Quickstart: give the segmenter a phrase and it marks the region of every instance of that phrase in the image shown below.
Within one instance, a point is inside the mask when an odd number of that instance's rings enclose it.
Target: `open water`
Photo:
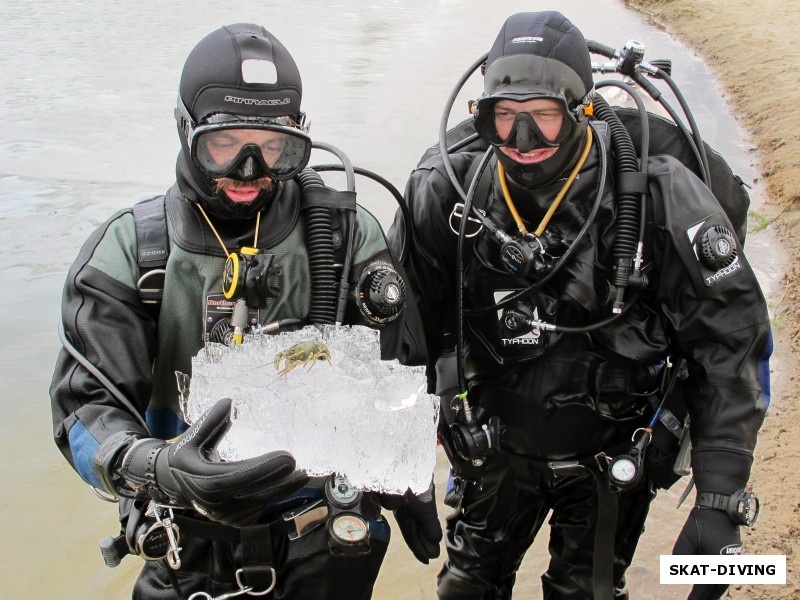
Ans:
[[[297,0],[293,2],[197,0],[120,2],[109,0],[20,0],[0,2],[0,230],[5,250],[0,257],[0,305],[4,342],[0,347],[0,379],[4,417],[0,421],[0,533],[0,598],[114,599],[127,597],[140,563],[130,556],[116,569],[105,568],[96,545],[101,536],[116,533],[116,508],[97,499],[61,457],[51,439],[48,387],[58,346],[57,327],[61,290],[66,272],[86,236],[115,210],[164,191],[171,184],[179,145],[172,114],[183,60],[202,35],[224,24],[243,21],[260,22],[277,35],[295,56],[304,79],[304,107],[312,121],[312,137],[345,149],[354,163],[380,173],[401,189],[422,152],[437,140],[441,110],[456,80],[491,44],[505,17],[519,10],[548,10],[555,5],[541,0],[476,2],[467,0]],[[714,78],[694,54],[615,0],[563,0],[556,5],[591,38],[616,48],[633,38],[647,44],[646,60],[672,58],[674,77],[687,96],[706,140],[720,150],[746,182],[756,180],[753,149],[725,107]],[[656,501],[629,578],[634,598],[685,598],[685,588],[658,585],[658,555],[668,553],[683,520],[672,491]],[[374,593],[380,599],[435,598],[435,575],[442,561],[425,567],[416,562],[397,535]],[[769,296],[775,293],[783,257],[769,230],[748,237],[748,253]],[[538,579],[547,561],[543,535],[525,560],[518,582],[519,597],[538,597]],[[359,198],[387,227],[396,208],[392,197],[369,182],[359,180]],[[481,84],[474,78],[455,107],[454,123],[466,116],[466,99],[478,97]],[[435,477],[442,491],[447,470],[442,459]],[[328,154],[315,155],[311,163],[333,162]],[[757,183],[752,192],[757,207],[761,191]]]

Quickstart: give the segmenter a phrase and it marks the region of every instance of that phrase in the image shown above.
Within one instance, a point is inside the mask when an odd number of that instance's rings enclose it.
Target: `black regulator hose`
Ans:
[[[385,178],[370,170],[357,166],[353,166],[353,169],[356,174],[366,177],[382,185],[394,198],[400,209],[404,225],[404,239],[398,260],[402,264],[409,250],[415,242],[415,238],[413,225],[408,207],[403,196],[393,184]],[[321,165],[313,165],[313,169],[318,172],[331,171],[345,171],[345,166],[337,164],[325,164]]]
[[[648,113],[645,105],[642,99],[633,86],[623,81],[606,80],[597,83],[595,88],[600,89],[603,87],[616,87],[626,92],[636,105],[640,124],[640,146],[639,161],[640,171],[646,172],[649,158],[650,133]],[[641,202],[639,228],[638,239],[640,242],[644,239],[646,215],[645,200],[645,194],[641,194]],[[637,264],[634,269],[638,269]]]
[[[308,319],[310,323],[331,324],[335,322],[337,306],[337,284],[331,214],[329,208],[322,206],[308,206],[303,209],[305,213],[307,244],[311,285],[311,295]],[[303,191],[317,187],[324,187],[324,180],[314,169],[307,167],[296,177]]]
[[[680,105],[683,112],[691,129],[692,135],[689,139],[694,142],[696,148],[699,155],[698,159],[701,173],[701,177],[706,185],[710,185],[710,173],[707,155],[703,141],[698,127],[686,100],[677,85],[665,70],[657,68],[655,76],[660,78],[665,81]],[[673,117],[673,120],[678,120]]]
[[[639,243],[640,203],[637,193],[623,189],[617,193],[616,202],[617,206],[615,239],[613,248],[614,268],[612,283],[615,289],[613,312],[618,312],[622,309],[624,291],[628,284],[633,260]],[[597,118],[606,122],[610,126],[612,148],[617,163],[618,183],[625,180],[625,173],[639,173],[639,162],[631,137],[619,118],[602,96],[596,95],[594,101],[594,113]]]
[[[488,57],[488,52],[474,62],[462,75],[456,83],[451,92],[445,104],[440,122],[439,131],[439,149],[445,170],[452,185],[462,199],[466,202],[467,194],[458,179],[456,175],[449,156],[448,151],[447,139],[448,119],[458,95],[466,82],[478,68],[482,66]],[[465,211],[465,215],[470,214]]]
[[[59,321],[58,335],[63,347],[71,356],[91,374],[126,408],[132,417],[136,419],[148,436],[152,435],[146,421],[132,401],[128,399],[114,383],[97,367],[88,360],[75,346],[70,340],[63,326],[63,321]]]
[[[466,237],[466,229],[470,214],[473,213],[472,206],[476,189],[484,171],[487,167],[493,154],[491,147],[486,150],[479,163],[476,173],[469,185],[465,198],[464,207],[457,240],[457,255],[456,259],[457,271],[456,301],[457,323],[457,345],[456,352],[459,394],[467,390],[463,363],[465,346],[464,325],[465,310],[463,297],[464,293],[464,241]]]

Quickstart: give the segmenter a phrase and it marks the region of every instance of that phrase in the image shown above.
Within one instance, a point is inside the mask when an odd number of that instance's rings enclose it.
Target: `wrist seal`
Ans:
[[[136,435],[128,431],[121,431],[111,435],[103,441],[94,456],[93,463],[93,469],[103,486],[104,491],[119,497],[134,497],[127,485],[124,478],[119,472],[119,465],[122,461],[122,458],[138,439]]]
[[[744,489],[740,489],[729,495],[709,492],[697,492],[695,506],[725,511],[733,523],[738,525],[751,526],[757,521],[760,508],[760,503],[758,497],[754,492]]]

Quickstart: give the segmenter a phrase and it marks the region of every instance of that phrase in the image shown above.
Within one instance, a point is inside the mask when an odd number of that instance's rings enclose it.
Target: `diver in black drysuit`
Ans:
[[[456,508],[446,526],[447,559],[437,581],[440,599],[510,598],[519,564],[551,509],[550,564],[542,578],[545,599],[627,598],[623,574],[630,564],[656,488],[665,485],[646,467],[644,477],[608,496],[607,460],[630,450],[635,430],[646,426],[658,400],[666,359],[686,361],[685,375],[674,389],[683,395],[691,419],[692,469],[698,492],[728,495],[747,486],[757,437],[769,399],[768,364],[771,338],[765,299],[734,235],[724,238],[738,254],[725,268],[709,267],[695,251],[706,230],[734,231],[717,199],[697,177],[670,155],[649,157],[643,269],[650,282],[637,294],[627,291],[623,316],[602,327],[577,333],[551,331],[543,326],[519,327],[520,319],[578,328],[610,318],[610,285],[617,220],[615,169],[605,126],[590,114],[594,95],[589,54],[582,34],[558,12],[515,14],[507,20],[489,53],[484,72],[485,90],[478,102],[473,126],[495,151],[489,164],[492,186],[484,208],[490,221],[509,235],[519,235],[513,208],[528,231],[535,230],[577,164],[577,175],[540,237],[548,242],[544,270],[517,277],[502,263],[499,242],[486,229],[463,241],[464,377],[470,403],[480,413],[479,426],[499,417],[502,435],[477,466],[454,450],[449,426],[456,417],[447,412],[460,388],[441,377],[458,325],[457,233],[461,220],[452,212],[459,198],[439,154],[427,159],[414,170],[405,189],[414,239],[403,264],[417,292],[428,346],[430,390],[440,394],[444,411],[439,431],[456,475],[450,496]],[[722,510],[695,506],[674,548],[677,554],[715,554],[740,549],[739,526]],[[484,152],[465,150],[448,155],[462,190],[470,188],[467,173]],[[398,250],[410,236],[399,214],[388,236]],[[547,276],[554,267],[557,271],[542,285],[507,306],[493,305]],[[691,598],[719,598],[727,586],[695,586]],[[549,112],[560,110],[562,128],[549,138],[543,132]],[[599,510],[616,520],[616,527],[595,539]],[[528,157],[553,146],[558,150],[544,161],[523,163]],[[570,247],[591,215],[599,192],[599,206],[583,239]],[[514,118],[511,135],[502,136],[501,119]],[[510,202],[501,189],[498,162],[504,169]],[[604,552],[606,572],[592,566]],[[571,254],[562,266],[553,266],[570,248]],[[467,224],[467,235],[475,234],[477,221]]]
[[[191,360],[223,321],[221,307],[234,305],[222,295],[223,272],[228,255],[245,247],[268,249],[275,257],[266,276],[272,296],[259,306],[248,304],[250,325],[280,324],[297,327],[310,315],[315,276],[312,272],[309,200],[297,177],[306,167],[312,145],[300,109],[302,86],[297,66],[285,47],[261,26],[240,23],[218,29],[201,40],[188,57],[182,75],[176,116],[182,147],[177,164],[177,183],[157,203],[169,226],[169,250],[160,309],[155,316],[137,287],[141,258],[166,253],[157,236],[137,243],[136,228],[147,224],[135,220],[131,209],[119,211],[95,231],[81,250],[67,277],[62,307],[65,342],[50,385],[55,441],[65,457],[87,483],[120,500],[124,537],[116,553],[150,554],[135,585],[134,598],[151,600],[184,599],[198,592],[209,598],[247,589],[265,598],[369,599],[389,542],[389,526],[381,515],[381,504],[394,510],[401,530],[421,562],[438,556],[441,535],[432,492],[419,496],[364,495],[359,511],[370,523],[370,552],[341,557],[332,555],[324,510],[312,520],[289,518],[323,499],[322,481],[295,470],[295,459],[286,452],[274,452],[241,461],[220,462],[214,447],[230,426],[231,399],[222,399],[188,429],[181,419],[175,372],[191,373]],[[352,224],[342,237],[352,236],[352,265],[344,324],[373,325],[356,305],[355,286],[364,270],[377,263],[390,270],[393,260],[377,220],[352,202]],[[425,360],[413,306],[383,327],[382,354],[413,363]],[[143,514],[150,501],[175,508],[179,550],[169,555],[164,543],[137,547],[137,541],[156,520]],[[151,532],[142,539],[161,541]],[[326,235],[333,240],[332,220]],[[339,213],[341,231],[346,217]]]

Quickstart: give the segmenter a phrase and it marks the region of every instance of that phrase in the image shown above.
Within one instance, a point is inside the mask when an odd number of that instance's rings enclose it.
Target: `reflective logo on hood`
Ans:
[[[242,61],[242,78],[244,82],[256,84],[273,84],[277,83],[277,70],[275,64],[271,61],[260,59],[246,59]]]
[[[286,105],[291,103],[290,98],[276,99],[265,99],[243,98],[233,96],[225,96],[224,101],[240,104],[263,106],[267,106]]]
[[[542,42],[544,38],[537,36],[522,36],[511,39],[511,42],[515,44],[520,43],[533,43]]]

